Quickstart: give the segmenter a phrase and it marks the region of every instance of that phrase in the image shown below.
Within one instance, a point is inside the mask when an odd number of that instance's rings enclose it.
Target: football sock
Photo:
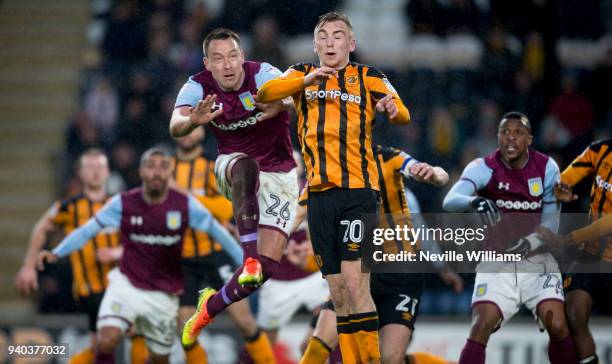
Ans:
[[[324,342],[316,336],[312,336],[309,340],[307,347],[301,360],[300,359],[300,364],[325,364],[331,353],[332,349]]]
[[[229,305],[242,299],[248,296],[258,288],[250,287],[244,287],[238,283],[238,278],[242,271],[242,266],[240,266],[229,281],[216,293],[207,301],[207,309],[210,316],[215,316]],[[259,259],[262,266],[263,276],[264,282],[274,274],[278,268],[279,262],[265,256],[261,255]]]
[[[271,364],[276,362],[273,349],[270,341],[268,335],[264,332],[260,330],[251,338],[247,338],[245,344],[245,348],[253,360],[257,364]]]
[[[359,348],[356,341],[351,332],[351,327],[350,323],[349,316],[337,316],[337,328],[339,345],[341,350],[342,358],[343,363],[361,363]]]
[[[578,358],[575,349],[574,342],[570,334],[568,336],[560,340],[550,340],[548,348],[548,356],[551,364],[561,364],[570,362],[574,363],[578,361]]]
[[[459,364],[485,364],[485,352],[486,346],[476,342],[468,339],[461,353],[459,360]]]
[[[257,195],[259,175],[259,167],[257,162],[251,159],[244,158],[237,161],[232,168],[232,200],[234,211],[234,217],[237,229],[240,236],[240,241],[244,251],[244,260],[249,257],[257,258],[257,232],[259,221],[259,208]]]
[[[406,363],[411,364],[448,364],[447,360],[438,356],[429,353],[421,352],[414,352],[416,353],[411,353],[406,356]]]
[[[362,363],[380,363],[381,357],[379,348],[378,325],[378,317],[376,311],[369,312],[354,314],[350,314],[349,317],[352,335],[358,346],[360,356]]]
[[[207,355],[203,347],[197,342],[193,346],[188,349],[184,349],[187,364],[207,364]]]
[[[70,364],[91,364],[94,362],[95,356],[95,352],[93,348],[89,347],[79,352],[71,357],[70,358],[68,362]]]
[[[131,339],[131,348],[130,355],[132,364],[145,364],[149,356],[148,351],[144,337],[139,335],[135,336]]]

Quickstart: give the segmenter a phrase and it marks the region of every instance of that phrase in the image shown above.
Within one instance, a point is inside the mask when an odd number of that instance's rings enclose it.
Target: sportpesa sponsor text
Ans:
[[[323,99],[339,99],[342,101],[354,102],[355,103],[360,104],[362,99],[361,96],[348,93],[344,93],[339,90],[317,90],[305,89],[305,96],[306,100]]]

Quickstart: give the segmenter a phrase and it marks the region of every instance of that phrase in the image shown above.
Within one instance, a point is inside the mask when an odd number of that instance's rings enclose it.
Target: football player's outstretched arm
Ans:
[[[381,148],[394,151],[394,155],[391,160],[394,170],[398,172],[403,176],[407,178],[416,180],[418,182],[430,184],[437,187],[445,186],[449,181],[449,177],[446,171],[442,167],[432,166],[425,162],[420,162],[407,153],[403,151],[387,147],[381,147]]]
[[[23,294],[28,294],[33,291],[38,289],[38,277],[36,269],[37,263],[37,258],[44,245],[48,233],[54,229],[54,225],[52,219],[52,211],[57,209],[57,201],[37,222],[32,230],[28,246],[27,252],[25,256],[24,261],[15,279],[15,284],[18,291]]]
[[[300,92],[306,87],[319,84],[323,81],[332,77],[337,77],[337,71],[331,67],[320,67],[305,75],[304,72],[298,71],[291,67],[282,75],[266,82],[258,89],[257,100],[265,103],[280,100]]]
[[[177,107],[173,112],[170,122],[170,134],[174,137],[181,137],[189,134],[196,128],[207,124],[223,113],[223,108],[218,108],[217,110],[213,110],[213,106],[215,103],[217,96],[215,95],[207,95],[205,99],[197,101],[194,107],[186,106]]]
[[[190,77],[180,90],[175,103],[175,108],[171,117],[170,124],[170,134],[174,137],[181,137],[190,134],[193,130],[199,126],[207,124],[223,113],[223,109],[221,104],[216,104],[217,95],[208,95],[204,98],[204,91],[201,84],[191,78]]]
[[[59,245],[51,252],[44,250],[39,253],[37,261],[39,271],[43,270],[45,263],[54,263],[60,258],[66,256],[72,252],[79,249],[84,245],[101,230],[108,227],[117,227],[120,225],[121,213],[122,208],[120,195],[116,195],[107,202],[103,208],[99,210],[96,214],[85,223],[73,231],[61,241]]]
[[[472,209],[472,202],[477,198],[475,195],[477,191],[485,187],[492,176],[492,171],[486,165],[482,158],[477,158],[468,164],[464,170],[459,180],[453,185],[443,201],[443,209],[450,212],[466,212]]]
[[[612,214],[607,214],[585,227],[574,231],[569,234],[571,242],[578,244],[597,239],[612,234]]]
[[[237,264],[241,264],[243,259],[242,258],[243,253],[240,245],[234,238],[212,215],[193,195],[189,194],[188,197],[188,203],[189,225],[192,229],[206,232],[216,241],[220,243],[223,248]]]

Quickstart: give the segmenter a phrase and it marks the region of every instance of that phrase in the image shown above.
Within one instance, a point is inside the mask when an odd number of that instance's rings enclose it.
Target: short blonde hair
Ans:
[[[338,21],[343,21],[352,32],[353,28],[351,22],[348,16],[342,13],[338,13],[338,12],[333,11],[324,14],[320,16],[314,30],[316,32],[320,27],[329,22]]]

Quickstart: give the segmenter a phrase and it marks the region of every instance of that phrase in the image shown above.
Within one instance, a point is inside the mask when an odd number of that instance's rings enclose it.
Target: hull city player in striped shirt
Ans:
[[[589,228],[585,228],[572,234],[570,241],[583,244],[580,253],[570,270],[578,273],[568,273],[564,278],[564,287],[566,294],[566,311],[581,364],[597,364],[599,360],[596,354],[595,342],[588,328],[588,324],[592,307],[607,305],[610,301],[609,293],[612,288],[612,275],[609,270],[612,263],[612,236],[602,233],[608,229],[610,219],[609,216],[612,211],[612,139],[596,141],[586,148],[561,174],[561,181],[555,190],[556,197],[563,202],[569,202],[579,197],[572,194],[572,187],[585,178],[593,177],[593,183],[590,195],[590,217],[596,222]],[[602,268],[607,267],[607,271],[598,274],[588,267],[600,262]],[[602,232],[599,237],[593,238],[589,237],[598,231]]]
[[[349,61],[350,52],[355,51],[356,43],[350,20],[346,15],[332,12],[321,16],[314,30],[314,46],[320,65],[301,63],[290,67],[282,76],[265,83],[258,93],[259,102],[270,102],[292,96],[298,115],[298,132],[306,168],[306,174],[309,187],[308,212],[309,229],[316,259],[329,284],[332,299],[337,311],[341,351],[347,362],[356,361],[378,363],[380,359],[378,340],[378,317],[370,294],[369,273],[361,273],[361,253],[363,244],[372,244],[372,234],[377,222],[379,195],[379,182],[372,147],[372,134],[375,112],[383,112],[393,123],[406,124],[410,121],[409,112],[384,74],[375,68]]]

